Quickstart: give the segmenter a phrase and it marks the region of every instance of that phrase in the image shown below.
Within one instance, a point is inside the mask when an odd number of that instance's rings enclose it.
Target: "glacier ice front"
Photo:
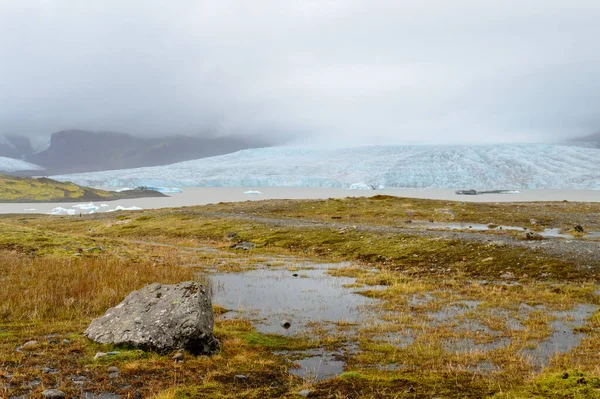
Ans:
[[[359,183],[374,187],[429,188],[445,188],[489,190],[553,189],[600,189],[600,149],[561,145],[539,144],[504,145],[402,146],[361,147],[342,149],[321,149],[278,147],[245,150],[230,154],[163,166],[56,176],[52,178],[63,181],[69,180],[81,185],[124,187],[150,186],[159,187],[219,186],[236,187],[291,187],[364,188]]]

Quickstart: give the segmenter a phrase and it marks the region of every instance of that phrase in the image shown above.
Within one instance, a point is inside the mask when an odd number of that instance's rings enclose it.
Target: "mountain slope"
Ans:
[[[158,167],[58,176],[54,177],[59,180],[69,180],[88,185],[127,186],[149,185],[160,186],[241,186],[348,187],[354,183],[363,182],[376,186],[395,187],[441,187],[491,189],[561,188],[570,189],[600,189],[600,150],[575,146],[532,144],[528,145],[444,146],[402,146],[368,147],[330,150],[280,147],[246,150],[231,154]]]
[[[148,197],[161,197],[165,195],[155,191],[139,190],[132,190],[120,192],[113,192],[79,186],[70,182],[61,182],[46,178],[28,178],[9,176],[0,174],[0,202],[68,202],[95,201],[99,200],[106,201],[122,199]]]
[[[28,171],[39,171],[45,169],[37,165],[17,159],[0,156],[0,171],[5,172]]]
[[[216,137],[203,137],[171,136],[155,138],[142,138],[123,133],[109,132],[93,132],[81,130],[64,130],[51,135],[49,143],[36,143],[25,137],[19,136],[0,136],[0,156],[25,160],[44,167],[50,173],[72,173],[114,169],[122,169],[149,166],[164,165],[188,160],[230,153],[239,150],[264,146],[270,144],[263,140],[238,136]]]

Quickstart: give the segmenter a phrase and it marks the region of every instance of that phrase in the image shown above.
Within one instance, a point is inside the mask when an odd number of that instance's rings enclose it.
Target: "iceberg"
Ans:
[[[362,183],[356,183],[352,184],[349,188],[351,190],[375,190],[376,188],[372,185],[364,183],[360,182]]]
[[[75,215],[78,213],[76,209],[69,209],[61,207],[54,207],[49,214],[52,215],[71,215],[69,216]]]
[[[257,195],[261,195],[262,193],[262,192],[254,190],[248,190],[250,191],[245,191],[244,194]]]
[[[134,187],[139,186],[168,187],[212,186],[231,187],[302,187],[347,188],[358,182],[367,182],[374,187],[399,188],[473,188],[477,190],[566,189],[600,189],[600,149],[568,145],[546,144],[507,144],[501,145],[395,146],[362,147],[339,149],[298,148],[294,147],[273,147],[244,150],[230,154],[161,166],[54,176],[56,180],[69,181],[88,186]]]
[[[75,208],[79,209],[83,211],[85,210],[90,211],[94,211],[100,209],[100,207],[95,205],[93,202],[91,202],[87,204],[80,204],[72,206],[74,208]]]
[[[131,211],[142,210],[142,208],[135,206],[127,207],[119,206],[115,207],[117,208],[106,210],[105,212],[125,211]]]

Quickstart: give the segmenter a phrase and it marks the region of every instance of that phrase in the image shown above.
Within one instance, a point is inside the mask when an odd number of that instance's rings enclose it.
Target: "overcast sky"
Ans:
[[[270,134],[282,137],[308,137],[323,144],[390,143],[549,141],[600,131],[600,0],[507,0],[495,1],[473,0],[162,0],[0,0],[0,134],[38,135],[69,128],[123,131],[141,135],[195,134],[209,130],[220,133]]]

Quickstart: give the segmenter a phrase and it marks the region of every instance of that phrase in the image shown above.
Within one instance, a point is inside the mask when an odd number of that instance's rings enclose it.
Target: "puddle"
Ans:
[[[499,225],[501,226],[477,223],[456,223],[434,222],[421,221],[417,220],[413,220],[404,227],[415,228],[422,228],[434,230],[459,230],[482,231],[529,231],[527,227]],[[562,238],[573,239],[574,235],[562,233],[560,228],[547,228],[542,231],[535,232],[545,238]],[[583,236],[585,238],[600,238],[600,232],[593,231],[589,232],[585,232]]]
[[[379,301],[361,295],[357,291],[343,287],[355,283],[356,279],[348,277],[335,277],[328,274],[327,269],[340,266],[336,264],[323,264],[313,265],[314,269],[303,269],[292,272],[281,268],[259,269],[238,273],[211,274],[213,291],[213,303],[234,311],[224,314],[229,318],[244,318],[252,320],[258,332],[291,335],[310,332],[312,323],[323,323],[332,327],[336,322],[349,323],[365,323],[375,316],[374,304]],[[285,319],[292,325],[287,329],[282,328],[281,323]]]
[[[378,319],[378,312],[374,306],[380,301],[361,295],[357,288],[346,288],[356,283],[356,278],[332,276],[327,272],[333,268],[348,267],[346,263],[327,264],[295,263],[293,271],[287,270],[285,266],[255,269],[237,273],[219,273],[210,275],[213,292],[213,303],[231,310],[220,317],[234,319],[239,318],[251,320],[257,331],[264,333],[273,333],[283,335],[310,335],[314,328],[325,329],[328,333],[345,335],[349,338],[357,334],[352,324],[366,325]],[[357,352],[358,346],[350,341],[345,347],[337,351],[318,349],[301,352],[281,352],[277,353],[293,360],[294,366],[290,369],[290,373],[305,378],[320,380],[342,374],[345,364],[341,356],[349,351]],[[290,322],[289,328],[282,327],[283,320]]]
[[[297,352],[289,351],[275,352],[275,354],[283,356],[291,363],[293,363],[293,367],[289,369],[290,374],[306,379],[319,381],[334,377],[343,373],[346,364],[343,358],[344,354],[350,352],[356,352],[357,349],[355,345],[350,345],[338,351],[328,351],[322,348],[319,348],[301,352]]]
[[[581,304],[569,311],[555,312],[551,313],[558,319],[551,322],[550,326],[553,331],[551,335],[543,341],[538,343],[536,347],[532,349],[524,349],[522,352],[530,361],[535,368],[540,369],[549,364],[550,359],[556,354],[567,353],[580,344],[582,340],[586,337],[586,333],[575,332],[574,329],[584,326],[588,318],[591,317],[598,307],[594,305],[589,305]]]

